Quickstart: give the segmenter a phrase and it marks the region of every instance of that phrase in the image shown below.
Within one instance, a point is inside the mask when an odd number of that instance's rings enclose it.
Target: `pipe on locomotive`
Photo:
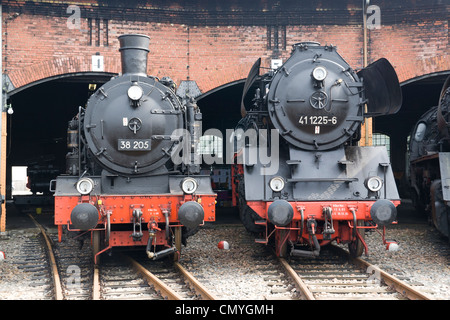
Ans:
[[[149,51],[150,38],[148,36],[139,34],[126,34],[118,37],[120,45],[119,50],[121,54],[122,74],[125,75],[130,74],[134,74],[146,77],[147,75],[147,58]]]

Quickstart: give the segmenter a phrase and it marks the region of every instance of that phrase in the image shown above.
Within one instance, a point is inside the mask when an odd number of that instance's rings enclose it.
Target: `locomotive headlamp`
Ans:
[[[129,98],[134,101],[140,100],[142,98],[143,94],[143,90],[137,83],[133,83],[133,85],[129,88],[127,93]]]
[[[285,182],[282,177],[275,177],[271,179],[269,183],[270,188],[275,192],[279,192],[284,188],[285,184]]]
[[[94,183],[92,179],[88,178],[82,178],[77,182],[76,187],[77,190],[80,194],[85,195],[89,194],[92,191],[94,187]]]
[[[319,66],[314,69],[312,73],[313,78],[317,81],[322,81],[326,78],[327,74],[327,72],[325,68],[321,66]]]
[[[373,176],[366,179],[365,184],[368,189],[373,192],[376,192],[380,190],[383,184],[383,183],[380,177],[376,176]]]
[[[192,194],[197,190],[198,186],[198,185],[197,181],[193,178],[187,178],[183,180],[181,187],[184,193],[188,194]]]

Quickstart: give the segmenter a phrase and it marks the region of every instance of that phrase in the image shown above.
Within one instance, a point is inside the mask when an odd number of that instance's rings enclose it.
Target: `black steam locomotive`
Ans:
[[[182,242],[204,222],[215,220],[215,195],[211,187],[210,177],[199,175],[199,164],[189,160],[195,156],[188,148],[180,148],[181,145],[195,146],[199,138],[196,128],[200,126],[202,118],[200,111],[194,100],[190,98],[181,99],[174,93],[175,85],[171,79],[147,76],[147,61],[149,36],[133,34],[119,36],[122,67],[122,74],[109,81],[90,96],[85,110],[80,107],[79,113],[68,124],[68,149],[66,174],[58,176],[53,186],[55,193],[55,223],[58,227],[60,242],[65,225],[67,230],[91,235],[95,259],[100,254],[115,247],[143,246],[149,258],[155,259],[180,252]],[[181,155],[188,160],[174,163],[172,159]]]
[[[450,224],[450,77],[448,77],[443,86],[440,96],[438,106],[433,107],[421,116],[419,120],[416,124],[410,136],[409,154],[410,168],[410,182],[412,189],[414,203],[417,209],[421,211],[426,211],[435,227],[445,236],[449,238]]]
[[[398,78],[390,63],[385,59],[380,59],[358,72],[354,71],[337,52],[335,47],[312,42],[294,44],[291,56],[280,68],[259,76],[260,58],[252,68],[245,83],[241,109],[242,117],[235,131],[238,144],[237,163],[241,162],[234,171],[235,195],[239,204],[241,218],[248,231],[260,234],[257,242],[266,244],[274,242],[277,255],[318,256],[321,247],[335,240],[340,243],[348,243],[350,251],[356,257],[368,249],[363,237],[366,230],[388,225],[396,219],[396,207],[400,202],[388,154],[385,147],[359,146],[361,125],[366,117],[393,114],[400,109],[402,98]],[[269,152],[255,155],[255,149],[267,146]],[[398,245],[386,240],[383,233],[383,242],[392,250]],[[254,92],[252,103],[248,103],[247,92]]]

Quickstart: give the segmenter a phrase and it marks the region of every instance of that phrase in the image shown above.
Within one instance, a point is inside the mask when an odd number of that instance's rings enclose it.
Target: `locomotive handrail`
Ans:
[[[300,182],[348,182],[346,183],[354,182],[358,181],[358,178],[295,178],[293,179],[287,179],[287,182],[295,182],[293,183]]]
[[[50,179],[49,187],[49,191],[53,193],[56,192],[56,179],[52,179],[51,181]]]
[[[289,165],[299,165],[301,162],[301,160],[293,159],[295,160],[286,160],[286,163]]]

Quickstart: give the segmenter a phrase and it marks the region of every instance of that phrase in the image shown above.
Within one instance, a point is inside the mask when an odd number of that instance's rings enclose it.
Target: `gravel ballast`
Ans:
[[[286,299],[297,298],[296,290],[285,276],[282,270],[265,246],[254,242],[254,237],[240,225],[222,225],[212,224],[203,228],[196,234],[188,239],[188,246],[183,249],[181,263],[220,299],[239,300]],[[371,254],[362,258],[399,277],[415,285],[432,299],[450,300],[450,246],[447,239],[443,237],[431,226],[424,224],[400,224],[389,227],[387,231],[387,239],[395,239],[400,245],[398,252],[386,251],[379,234],[371,233],[365,237]],[[22,258],[23,247],[29,239],[36,238],[39,230],[32,228],[21,230],[13,230],[0,237],[0,251],[5,252],[6,259],[0,262],[0,300],[39,299],[52,299],[47,295],[37,295],[30,290],[33,286],[33,282],[26,273],[21,270],[16,262]],[[218,249],[217,244],[223,240],[230,244],[230,250]]]
[[[262,283],[263,272],[254,269],[257,254],[266,257],[267,253],[262,244],[254,243],[254,237],[245,231],[243,227],[230,226],[216,229],[204,228],[188,240],[188,245],[183,252],[183,263],[189,270],[203,281],[220,299],[254,299],[277,298]],[[362,255],[362,258],[412,285],[418,285],[418,289],[424,292],[432,299],[450,300],[450,246],[447,239],[443,237],[432,227],[425,224],[398,224],[387,228],[386,237],[399,242],[399,249],[395,252],[387,251],[383,245],[381,235],[375,232],[365,235],[369,250],[369,256]],[[231,250],[222,250],[217,248],[217,243],[222,240],[229,242]],[[289,294],[295,299],[295,289],[289,287]],[[279,295],[287,299],[288,292]],[[263,258],[256,263],[261,263],[268,258]],[[269,263],[274,263],[271,259]]]

